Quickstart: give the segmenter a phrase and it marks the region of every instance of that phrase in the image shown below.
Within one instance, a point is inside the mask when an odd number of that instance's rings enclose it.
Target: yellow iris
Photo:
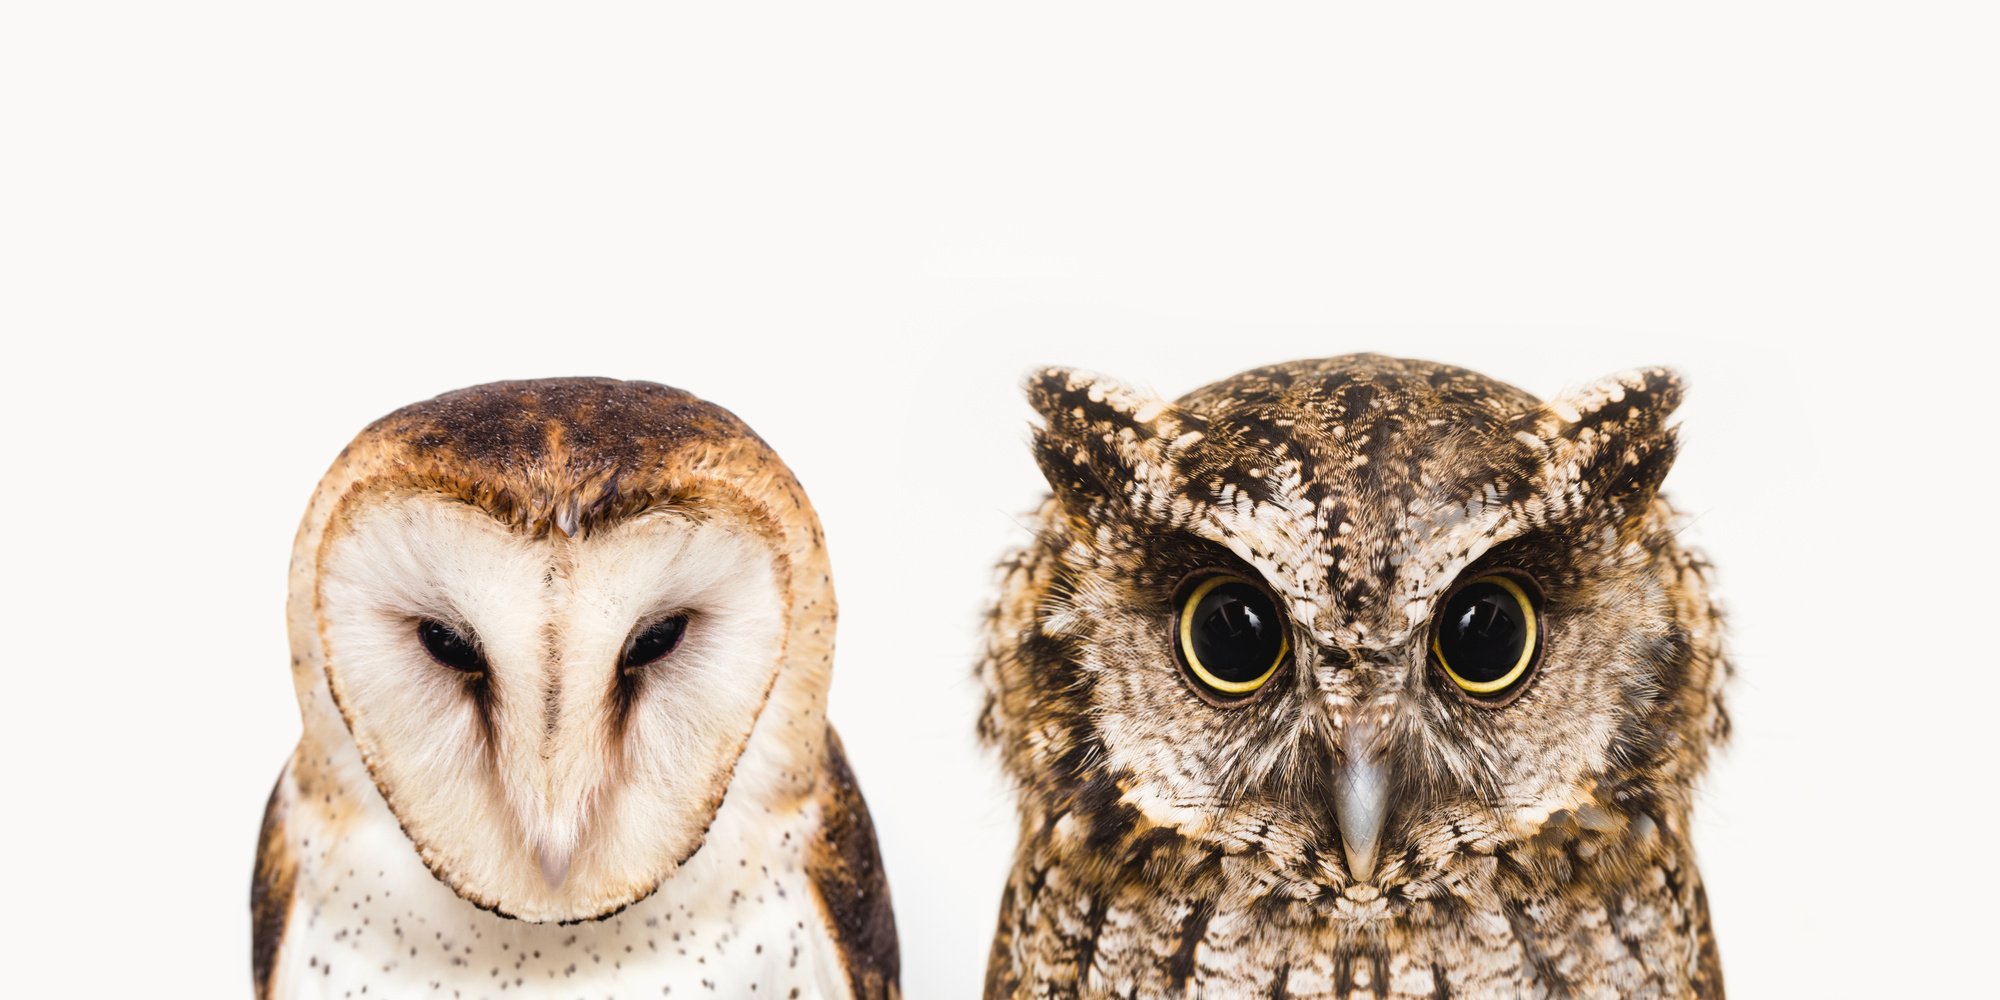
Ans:
[[[1279,629],[1280,642],[1278,652],[1264,671],[1253,679],[1229,682],[1211,672],[1196,653],[1193,632],[1197,610],[1204,599],[1217,587],[1233,583],[1255,586],[1237,576],[1217,575],[1201,582],[1183,601],[1180,617],[1178,636],[1184,660],[1202,683],[1220,693],[1231,695],[1243,695],[1256,691],[1273,676],[1289,652],[1289,643],[1284,634],[1282,622],[1275,617],[1275,608],[1271,609],[1273,618],[1268,627]]]
[[[1537,646],[1537,620],[1531,600],[1523,589],[1510,578],[1500,575],[1492,575],[1473,580],[1474,584],[1485,583],[1497,586],[1510,595],[1516,603],[1525,628],[1525,636],[1518,660],[1508,672],[1496,679],[1483,682],[1468,680],[1457,673],[1445,657],[1440,646],[1438,633],[1433,634],[1432,652],[1451,679],[1462,689],[1473,694],[1491,694],[1505,689],[1517,681],[1532,664]]]

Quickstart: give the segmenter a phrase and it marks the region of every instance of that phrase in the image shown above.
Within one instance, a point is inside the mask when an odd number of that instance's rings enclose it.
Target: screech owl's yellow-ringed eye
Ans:
[[[1199,684],[1223,699],[1244,698],[1261,688],[1277,671],[1289,652],[1285,621],[1270,595],[1262,588],[1233,574],[1220,573],[1201,578],[1185,591],[1178,605],[1175,627],[1176,648],[1184,665]]]
[[[1535,597],[1515,579],[1505,574],[1487,574],[1452,591],[1438,617],[1431,648],[1436,661],[1459,688],[1478,699],[1498,699],[1516,687],[1529,672],[1539,656],[1541,635]]]

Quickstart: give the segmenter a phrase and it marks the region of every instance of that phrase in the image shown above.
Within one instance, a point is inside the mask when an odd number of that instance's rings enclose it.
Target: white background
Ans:
[[[1367,349],[1455,362],[1547,395],[1625,366],[1671,362],[1689,376],[1683,457],[1668,484],[1717,566],[1734,629],[1736,741],[1704,789],[1697,834],[1729,985],[1738,997],[1992,991],[1972,957],[1993,947],[1993,639],[1993,374],[2000,319],[2000,30],[1983,5],[1878,4],[1396,7],[1384,11],[1113,5],[650,7],[75,3],[9,5],[0,15],[0,331],[4,344],[6,591],[1,648],[5,994],[99,993],[106,973],[192,995],[248,995],[248,883],[262,802],[298,731],[281,616],[295,520],[325,465],[365,422],[417,398],[487,380],[591,373],[668,382],[732,407],[785,456],[815,500],[830,538],[843,612],[832,709],[875,813],[898,911],[909,996],[975,996],[1013,835],[1006,793],[970,732],[978,696],[969,676],[990,571],[1039,491],[1017,381],[1038,363],[1080,364],[1176,394],[1256,364]]]

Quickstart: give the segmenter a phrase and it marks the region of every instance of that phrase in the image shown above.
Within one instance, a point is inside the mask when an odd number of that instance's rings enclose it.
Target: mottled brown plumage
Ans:
[[[1675,541],[1675,515],[1656,493],[1674,455],[1678,379],[1664,368],[1618,374],[1549,403],[1475,373],[1427,362],[1353,355],[1256,369],[1168,402],[1098,377],[1052,368],[1032,378],[1028,395],[1044,419],[1034,449],[1054,493],[1039,510],[1034,541],[1004,564],[980,673],[989,695],[980,728],[1020,787],[1021,837],[988,967],[987,997],[1722,997],[1721,972],[1687,832],[1692,786],[1728,728],[1719,693],[1729,672],[1703,561]],[[1172,634],[1184,581],[1219,571],[1257,582],[1282,610],[1290,652],[1254,695],[1218,697],[1181,664]],[[1430,646],[1437,613],[1455,584],[1500,572],[1541,596],[1540,663],[1501,698],[1470,694],[1446,678]],[[1343,804],[1371,774],[1379,781],[1379,847]]]

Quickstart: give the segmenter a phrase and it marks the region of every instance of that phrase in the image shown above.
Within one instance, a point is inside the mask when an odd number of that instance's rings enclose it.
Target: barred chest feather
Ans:
[[[1114,822],[1057,821],[1025,843],[1004,895],[986,986],[987,997],[1262,997],[1322,1000],[1416,1000],[1567,997],[1720,997],[1720,972],[1703,890],[1686,848],[1647,823],[1606,838],[1574,829],[1567,855],[1576,865],[1565,872],[1534,872],[1506,853],[1459,858],[1449,871],[1422,883],[1350,886],[1343,891],[1299,881],[1263,856],[1226,854],[1162,830],[1107,835]]]

